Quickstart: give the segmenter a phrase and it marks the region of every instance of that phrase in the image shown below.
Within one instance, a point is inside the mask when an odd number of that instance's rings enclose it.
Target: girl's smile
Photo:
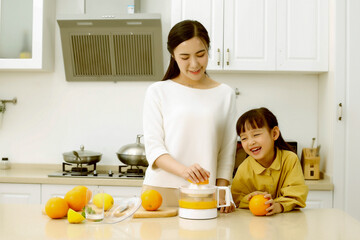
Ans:
[[[249,150],[255,154],[256,155],[257,153],[258,155],[261,149],[261,147],[254,147],[256,148],[252,148]]]
[[[240,134],[241,142],[244,150],[247,154],[251,156],[264,167],[269,167],[275,158],[276,154],[274,144],[275,140],[279,137],[279,131],[277,126],[270,130],[269,131],[268,127],[256,128],[254,129],[250,127],[249,123],[246,127],[244,132]]]

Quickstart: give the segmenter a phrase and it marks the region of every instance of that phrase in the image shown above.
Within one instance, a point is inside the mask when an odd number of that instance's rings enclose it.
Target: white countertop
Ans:
[[[239,209],[230,214],[219,213],[219,218],[207,220],[188,220],[177,217],[161,218],[135,218],[114,224],[94,223],[85,222],[80,224],[69,224],[66,218],[55,220],[41,213],[41,205],[11,204],[0,204],[1,221],[0,228],[0,239],[12,240],[27,239],[101,239],[139,239],[144,240],[167,239],[244,239],[248,240],[255,239],[279,240],[316,239],[337,240],[342,239],[346,240],[359,239],[360,233],[360,222],[339,209],[307,209],[297,210],[268,217],[257,217],[252,215],[249,210]]]
[[[137,179],[111,179],[89,178],[78,178],[56,177],[47,177],[50,173],[61,170],[61,164],[13,164],[11,169],[5,170],[0,170],[0,183],[12,183],[45,184],[63,184],[92,185],[119,186],[132,186],[136,187],[142,185],[143,180]],[[323,179],[317,180],[306,180],[306,184],[309,186],[309,190],[326,191],[333,191],[333,185],[329,177],[325,175]],[[97,170],[111,170],[115,172],[119,171],[117,166],[106,166],[97,166]]]
[[[92,185],[117,186],[135,186],[133,187],[142,186],[143,179],[111,179],[93,178],[89,178],[57,177],[48,177],[48,175],[56,171],[61,171],[62,167],[58,164],[13,164],[11,168],[6,170],[0,170],[0,183],[13,183],[36,184],[49,184]],[[117,166],[97,166],[97,170],[110,170],[118,172]]]

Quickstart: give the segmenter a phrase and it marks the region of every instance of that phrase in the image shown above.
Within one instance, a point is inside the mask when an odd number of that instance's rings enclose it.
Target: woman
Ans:
[[[236,144],[236,112],[234,91],[228,86],[215,81],[207,75],[206,70],[208,62],[208,53],[210,40],[206,29],[197,21],[184,20],[175,25],[169,32],[167,47],[171,55],[169,66],[163,80],[150,85],[146,93],[144,107],[143,121],[146,155],[149,165],[145,176],[143,190],[154,189],[160,192],[163,197],[163,206],[178,206],[178,187],[185,185],[190,181],[198,183],[209,179],[210,184],[221,186],[228,186],[232,177]],[[221,212],[231,212],[232,208],[221,208]]]

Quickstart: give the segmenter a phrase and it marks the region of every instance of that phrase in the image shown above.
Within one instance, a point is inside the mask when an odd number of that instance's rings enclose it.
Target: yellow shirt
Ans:
[[[276,158],[269,168],[265,168],[256,161],[253,157],[249,156],[239,167],[233,180],[231,189],[234,201],[237,207],[242,208],[248,208],[247,195],[255,191],[266,192],[270,193],[275,202],[280,203],[283,207],[285,212],[290,211],[296,207],[304,207],[308,192],[308,186],[306,186],[300,162],[296,154],[290,151],[277,149],[277,153]]]

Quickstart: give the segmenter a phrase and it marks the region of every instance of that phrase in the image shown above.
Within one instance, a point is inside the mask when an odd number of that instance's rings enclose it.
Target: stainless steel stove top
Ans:
[[[99,171],[95,170],[95,172],[89,173],[86,175],[77,175],[73,173],[69,172],[64,172],[60,171],[54,172],[48,175],[48,177],[62,177],[81,178],[93,178],[112,179],[144,179],[144,175],[134,174],[130,173],[114,173],[110,171]]]
[[[62,167],[62,171],[57,171],[52,173],[47,176],[50,177],[58,177],[81,178],[92,178],[115,179],[144,179],[144,170],[140,168],[136,167],[134,168],[130,167],[130,169],[123,170],[123,168],[127,168],[129,166],[123,165],[118,166],[118,171],[114,172],[111,170],[100,170],[96,169],[96,163],[92,164],[86,165],[71,164],[63,162]]]

